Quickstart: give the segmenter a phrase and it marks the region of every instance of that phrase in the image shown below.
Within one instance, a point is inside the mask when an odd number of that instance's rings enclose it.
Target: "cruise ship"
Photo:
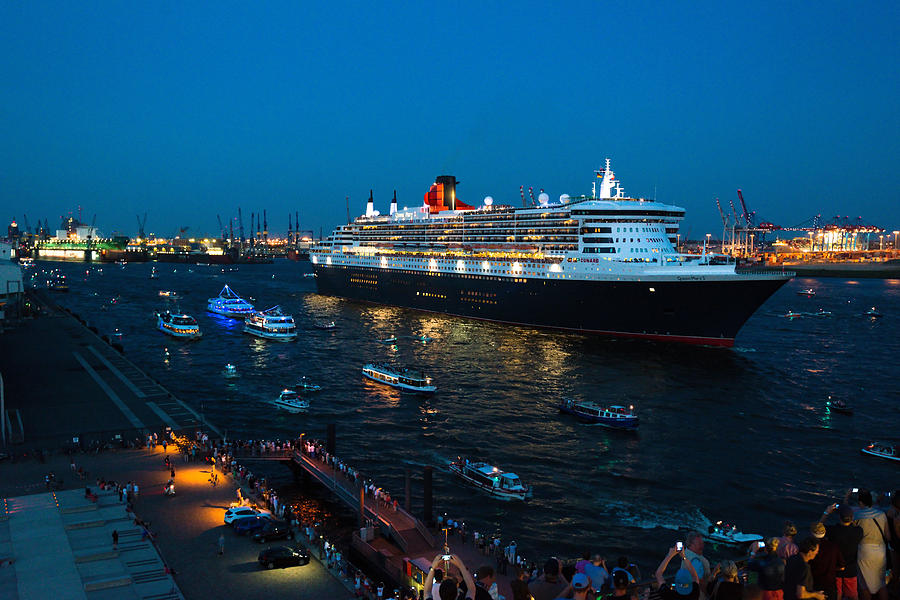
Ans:
[[[310,256],[320,294],[505,323],[597,334],[729,347],[748,318],[794,274],[781,271],[742,272],[723,256],[709,253],[685,254],[676,250],[679,225],[685,214],[684,208],[651,200],[627,197],[607,158],[605,168],[595,171],[591,194],[575,197],[564,194],[554,202],[543,192],[528,205],[522,193],[522,207],[495,204],[489,196],[477,207],[458,200],[454,175],[440,175],[424,197],[423,205],[399,209],[395,193],[387,215],[375,210],[371,191],[365,215],[343,225],[311,249]]]

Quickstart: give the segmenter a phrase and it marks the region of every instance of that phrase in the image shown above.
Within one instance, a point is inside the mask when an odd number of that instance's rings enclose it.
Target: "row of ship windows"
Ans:
[[[685,212],[681,211],[650,210],[642,211],[598,210],[572,210],[571,215],[615,216],[620,217],[632,216],[636,217],[659,216],[684,217]]]

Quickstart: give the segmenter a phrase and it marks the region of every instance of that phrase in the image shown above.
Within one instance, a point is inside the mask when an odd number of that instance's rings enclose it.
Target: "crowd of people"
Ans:
[[[780,534],[752,546],[746,556],[711,564],[704,554],[705,540],[701,532],[690,532],[681,544],[668,549],[650,581],[643,581],[638,567],[622,555],[608,562],[602,554],[587,552],[573,562],[550,557],[541,564],[522,556],[515,541],[504,543],[499,535],[470,530],[464,522],[442,515],[438,517],[438,529],[446,532],[448,541],[472,545],[486,560],[474,570],[465,567],[457,555],[439,555],[428,575],[432,584],[425,586],[424,597],[436,600],[503,600],[496,577],[507,576],[512,597],[504,600],[555,600],[563,598],[617,600],[886,600],[900,591],[895,573],[900,564],[900,493],[876,496],[865,490],[848,493],[842,503],[829,505],[818,520],[803,532],[789,522]],[[381,510],[398,510],[397,500],[342,459],[327,452],[325,445],[315,440],[231,441],[223,445],[198,436],[191,445],[193,459],[199,451],[241,482],[258,501],[295,526],[329,569],[351,583],[358,597],[376,600],[392,598],[416,598],[414,590],[390,589],[348,564],[342,551],[317,532],[320,524],[299,521],[274,490],[234,458],[243,454],[262,455],[297,451],[334,469],[335,477],[362,488]],[[666,571],[675,564],[674,578],[666,578]]]

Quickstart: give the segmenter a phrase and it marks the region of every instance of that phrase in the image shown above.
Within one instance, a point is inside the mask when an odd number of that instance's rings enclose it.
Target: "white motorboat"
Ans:
[[[876,318],[880,318],[883,316],[874,306],[865,311],[864,316],[874,319]]]
[[[523,500],[531,496],[531,489],[524,485],[516,474],[502,471],[496,467],[483,462],[472,463],[467,460],[459,459],[450,464],[450,470],[472,485],[494,497],[504,501]]]
[[[309,408],[309,400],[299,397],[296,391],[288,389],[283,389],[278,398],[273,402],[277,407],[292,413],[298,413]]]
[[[900,455],[898,455],[897,450],[894,446],[877,442],[874,442],[866,447],[861,449],[861,453],[883,458],[894,461],[900,461]]]
[[[158,293],[159,297],[170,300],[175,300],[179,298],[178,294],[174,291],[164,290],[160,290]]]
[[[233,318],[245,318],[254,312],[254,306],[239,296],[226,284],[216,298],[210,298],[208,301],[207,311]]]
[[[195,318],[185,314],[173,314],[168,311],[160,313],[157,313],[158,320],[157,325],[159,330],[169,335],[177,338],[194,339],[200,338],[202,334]]]
[[[801,296],[811,297],[816,295],[816,290],[812,288],[808,288],[808,289],[801,290],[797,292],[797,295],[803,295]]]
[[[305,278],[315,278],[317,274],[313,273],[306,273],[302,275]]]
[[[19,264],[22,269],[34,268],[35,264],[34,259],[29,257],[23,257],[18,259]]]
[[[398,338],[395,336],[390,336],[390,337],[380,340],[381,343],[388,344],[393,344],[397,342]]]
[[[419,371],[403,368],[397,368],[384,364],[369,363],[363,367],[362,374],[371,380],[404,390],[422,393],[432,393],[436,391],[436,387],[432,384],[432,380]]]
[[[573,415],[583,422],[591,423],[617,429],[636,429],[639,423],[639,417],[633,413],[633,406],[626,407],[617,405],[607,406],[602,406],[596,403],[587,401],[578,401],[571,399],[563,399],[558,409],[562,412]]]
[[[224,378],[229,379],[236,378],[240,376],[235,365],[229,363],[224,366],[222,373]]]
[[[318,322],[314,324],[314,328],[325,330],[337,328],[334,321],[330,321],[328,322]]]
[[[714,542],[731,545],[740,545],[763,541],[763,536],[758,534],[750,534],[739,531],[736,526],[722,523],[722,521],[718,521],[717,523],[708,527],[706,539]]]
[[[294,341],[298,335],[294,319],[291,315],[285,315],[278,305],[263,311],[252,313],[245,321],[244,332],[265,339],[280,341]]]
[[[299,381],[295,385],[296,389],[301,392],[314,392],[319,391],[323,388],[320,385],[314,384],[305,376],[302,376]]]

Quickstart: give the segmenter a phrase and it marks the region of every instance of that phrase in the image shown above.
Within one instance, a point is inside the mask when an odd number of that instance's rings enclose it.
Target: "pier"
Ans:
[[[334,497],[362,516],[360,521],[374,523],[403,553],[413,556],[424,555],[438,550],[434,537],[424,523],[399,505],[395,511],[392,507],[380,506],[374,498],[366,495],[363,487],[349,479],[342,473],[322,461],[294,449],[263,454],[240,454],[235,456],[241,463],[250,460],[271,460],[287,462],[312,478],[333,493]]]

